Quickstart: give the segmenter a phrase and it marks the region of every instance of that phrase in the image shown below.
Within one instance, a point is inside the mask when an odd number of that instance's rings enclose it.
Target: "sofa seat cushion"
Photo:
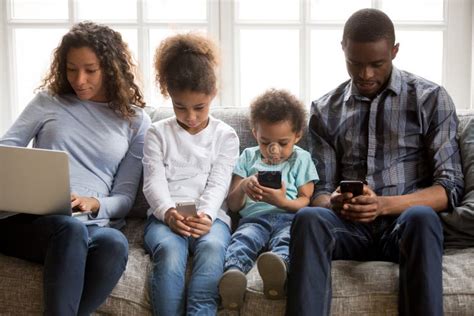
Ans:
[[[398,265],[386,262],[333,261],[333,288],[332,315],[397,315],[398,269]],[[151,315],[151,305],[149,295],[149,277],[152,265],[148,255],[144,252],[142,239],[145,220],[131,219],[124,231],[130,242],[129,258],[126,270],[106,302],[99,309],[96,314],[121,315]],[[42,269],[41,265],[10,257],[0,254],[0,314],[5,315],[29,314],[40,315],[42,308]],[[447,250],[443,258],[444,309],[446,315],[470,315],[474,309],[474,247],[462,250],[454,249]],[[255,267],[248,274],[248,287],[241,315],[284,315],[286,300],[273,301],[265,299],[263,295],[263,284]],[[226,311],[220,311],[219,315],[226,315]]]
[[[390,262],[368,262],[346,261],[333,261],[332,275],[333,297],[331,315],[398,315],[398,265]],[[454,249],[447,250],[443,258],[444,315],[471,315],[474,308],[474,248],[460,250]],[[248,287],[242,315],[285,315],[285,300],[271,301],[264,298],[263,293],[263,284],[255,267],[248,274]]]

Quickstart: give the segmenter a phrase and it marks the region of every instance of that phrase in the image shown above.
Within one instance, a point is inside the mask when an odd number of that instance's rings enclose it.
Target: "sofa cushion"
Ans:
[[[332,315],[397,315],[398,265],[386,262],[334,261],[332,270],[333,288]],[[0,315],[40,315],[42,310],[42,265],[32,263],[0,254]],[[151,305],[149,295],[149,277],[152,265],[140,244],[130,244],[129,258],[126,270],[115,288],[104,304],[99,309],[96,314],[119,315],[151,315]],[[469,315],[474,309],[474,248],[459,250],[450,248],[443,257],[443,267],[444,309],[446,315]],[[248,286],[245,302],[240,314],[248,316],[273,315],[284,315],[286,303],[285,299],[275,301],[264,299],[262,282],[255,267],[247,274]],[[144,221],[133,219],[131,225],[142,232]],[[218,315],[226,315],[226,311],[220,311]]]
[[[466,117],[461,122],[459,130],[459,139],[465,186],[464,195],[461,203],[450,213],[442,213],[441,217],[444,223],[445,239],[445,246],[458,248],[474,246],[474,117]]]
[[[332,272],[333,290],[332,315],[397,315],[398,265],[387,262],[334,261]],[[152,266],[150,259],[143,249],[143,233],[145,220],[129,217],[123,231],[129,241],[130,247],[127,268],[116,287],[106,301],[95,314],[120,315],[151,315],[151,308],[148,283]],[[0,315],[40,315],[42,311],[42,266],[40,265],[0,254]],[[446,315],[471,315],[474,308],[474,248],[462,249],[448,249],[443,257],[443,286],[444,310]],[[284,315],[286,300],[271,301],[264,298],[262,281],[255,267],[247,274],[248,284],[245,302],[240,315]],[[216,108],[215,117],[221,118],[234,127],[242,138],[241,148],[251,146],[253,141],[246,120],[247,108]],[[472,142],[473,125],[474,115],[466,116],[461,115],[460,133],[461,141],[461,152],[465,168],[470,168],[466,175],[466,184],[469,189],[474,185],[473,171],[474,158],[467,155],[469,149],[473,155]],[[142,198],[137,197],[135,204],[137,214],[143,218],[148,207]],[[155,121],[161,116],[172,115],[172,109],[159,109],[156,113],[150,112]],[[239,119],[232,120],[233,115],[239,115]],[[473,209],[473,204],[462,204]],[[226,315],[225,311],[220,311],[219,315]],[[229,117],[229,122],[223,117]]]

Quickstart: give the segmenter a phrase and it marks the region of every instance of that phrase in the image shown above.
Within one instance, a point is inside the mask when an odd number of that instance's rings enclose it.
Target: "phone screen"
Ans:
[[[346,193],[350,192],[351,193],[355,196],[362,195],[363,193],[363,187],[364,183],[362,181],[356,180],[344,180],[340,182],[340,189],[341,193]]]
[[[257,176],[259,184],[263,186],[275,189],[280,189],[281,187],[281,171],[259,171]]]

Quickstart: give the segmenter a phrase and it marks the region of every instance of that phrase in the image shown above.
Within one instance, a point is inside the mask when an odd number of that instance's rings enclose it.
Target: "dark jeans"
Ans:
[[[362,224],[348,221],[341,218],[331,210],[323,208],[304,208],[297,212],[291,230],[290,255],[290,270],[289,268],[287,315],[329,315],[332,295],[331,280],[331,260],[357,260],[361,261],[378,260],[399,263],[399,315],[428,315],[432,316],[443,315],[442,272],[443,236],[441,223],[439,217],[430,207],[416,206],[408,209],[397,218],[382,217],[369,224]]]
[[[76,219],[68,216],[58,215],[41,216],[25,214],[21,214],[0,220],[0,252],[7,255],[43,264],[44,315],[88,315],[97,309],[106,299],[120,278],[126,266],[128,255],[128,242],[124,235],[118,230],[111,228],[92,226],[86,226]]]

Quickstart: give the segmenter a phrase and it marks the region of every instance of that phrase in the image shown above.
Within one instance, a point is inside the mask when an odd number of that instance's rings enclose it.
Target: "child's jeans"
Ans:
[[[232,236],[231,241],[226,253],[225,264],[224,270],[231,268],[236,268],[244,273],[248,273],[253,266],[258,256],[262,251],[267,250],[271,251],[279,256],[288,264],[289,258],[290,228],[294,217],[294,213],[271,213],[259,216],[242,218],[237,229]]]
[[[153,268],[151,279],[151,297],[154,315],[182,315],[186,314],[191,315],[213,315],[217,314],[218,298],[218,283],[223,272],[224,258],[226,249],[230,239],[230,228],[218,218],[213,224],[209,233],[197,239],[190,237],[184,237],[175,233],[166,225],[151,214],[148,219],[145,229],[145,248],[152,258]],[[185,286],[186,266],[189,253],[193,254],[193,263],[192,274],[188,285],[187,294]]]

